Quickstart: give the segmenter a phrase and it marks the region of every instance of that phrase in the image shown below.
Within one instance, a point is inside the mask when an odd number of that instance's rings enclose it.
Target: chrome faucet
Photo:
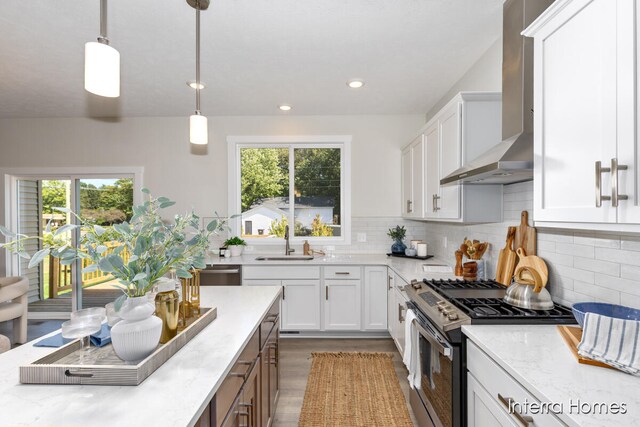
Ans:
[[[285,227],[285,234],[284,236],[286,244],[285,247],[285,255],[291,255],[291,253],[295,252],[295,250],[290,248],[289,231],[289,227],[287,224]]]

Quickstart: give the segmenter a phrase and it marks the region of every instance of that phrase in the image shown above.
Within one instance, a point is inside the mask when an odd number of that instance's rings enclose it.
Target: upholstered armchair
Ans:
[[[13,320],[13,327],[14,343],[25,343],[27,340],[27,317],[29,280],[25,277],[5,277],[0,279],[0,322]]]
[[[9,350],[11,347],[10,339],[3,335],[0,335],[0,353],[2,353]]]

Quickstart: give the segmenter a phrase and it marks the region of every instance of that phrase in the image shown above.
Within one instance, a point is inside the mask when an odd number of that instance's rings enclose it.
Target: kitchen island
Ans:
[[[272,305],[281,297],[281,286],[263,286],[259,287],[210,287],[201,289],[201,303],[203,307],[217,307],[217,319],[194,338],[139,386],[26,385],[19,384],[19,366],[28,364],[54,351],[53,348],[33,347],[33,341],[0,355],[0,426],[10,425],[83,426],[190,426],[196,423],[211,401],[245,347],[255,334]]]

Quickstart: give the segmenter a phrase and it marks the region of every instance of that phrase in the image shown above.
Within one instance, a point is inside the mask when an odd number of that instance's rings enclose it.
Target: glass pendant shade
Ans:
[[[112,47],[106,44],[97,42],[89,42],[85,44],[85,90],[92,93],[100,96],[114,98],[120,96],[120,55],[118,51]]]
[[[208,145],[208,122],[207,117],[203,116],[199,114],[194,114],[190,116],[190,143],[198,145]]]

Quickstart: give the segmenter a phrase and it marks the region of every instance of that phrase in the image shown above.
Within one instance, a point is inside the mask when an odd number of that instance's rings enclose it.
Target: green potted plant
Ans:
[[[395,241],[391,247],[392,254],[404,254],[406,246],[403,242],[406,235],[406,230],[404,226],[399,226],[399,225],[394,228],[389,229],[387,234]]]
[[[246,241],[237,236],[228,239],[224,242],[224,246],[230,250],[232,257],[241,256],[243,251],[244,246],[246,246]]]
[[[131,221],[113,225],[112,229],[106,229],[80,216],[66,208],[53,208],[70,214],[75,218],[74,223],[64,225],[53,232],[53,239],[17,234],[0,225],[0,233],[5,236],[6,242],[0,246],[29,260],[29,267],[34,267],[50,255],[60,259],[61,264],[70,265],[80,259],[87,259],[92,262],[82,272],[101,271],[117,279],[123,295],[116,300],[116,308],[123,321],[114,325],[111,331],[114,349],[120,358],[129,361],[138,360],[141,354],[150,354],[157,347],[162,323],[151,319],[155,308],[147,295],[161,278],[174,271],[178,278],[191,278],[189,270],[205,268],[205,257],[211,235],[227,229],[226,221],[218,218],[208,223],[204,229],[200,229],[200,218],[193,212],[183,215],[175,215],[172,222],[164,221],[159,211],[176,204],[165,197],[153,198],[148,189],[142,189],[149,198],[142,204],[133,208]],[[43,248],[31,256],[25,251],[25,243],[31,240],[40,240]],[[80,230],[77,245],[73,246],[65,236],[70,232]],[[115,251],[108,251],[107,242],[117,243]],[[50,222],[44,233],[48,236],[52,231]],[[137,354],[134,360],[130,354]],[[137,347],[132,353],[131,347]]]

